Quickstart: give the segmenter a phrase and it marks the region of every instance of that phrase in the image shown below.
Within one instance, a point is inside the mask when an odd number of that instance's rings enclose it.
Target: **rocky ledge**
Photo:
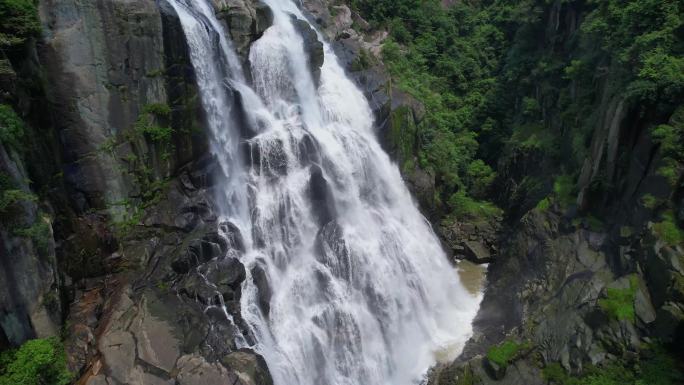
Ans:
[[[251,337],[240,315],[241,286],[246,276],[244,267],[237,258],[242,251],[241,236],[233,225],[217,223],[210,174],[206,171],[213,168],[210,161],[196,163],[186,169],[169,186],[160,202],[146,215],[141,224],[128,229],[118,252],[111,256],[113,270],[119,273],[80,282],[67,322],[69,338],[66,343],[70,367],[73,371],[83,373],[80,382],[84,384],[185,384],[223,383],[253,385],[271,385],[272,381],[264,360],[250,349],[240,349],[234,342]]]

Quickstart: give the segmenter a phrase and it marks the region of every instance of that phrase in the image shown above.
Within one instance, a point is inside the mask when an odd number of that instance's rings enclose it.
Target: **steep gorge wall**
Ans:
[[[9,101],[20,107],[26,122],[26,148],[12,160],[9,152],[3,151],[5,168],[17,170],[10,173],[28,193],[30,187],[40,196],[41,213],[31,204],[26,215],[45,217],[56,230],[57,248],[51,245],[48,259],[51,272],[56,270],[55,253],[62,271],[61,279],[66,281],[101,274],[104,258],[116,249],[116,239],[111,233],[110,219],[117,220],[132,208],[120,202],[142,201],[142,189],[153,182],[171,177],[182,166],[204,153],[207,140],[185,129],[198,120],[194,103],[192,74],[179,25],[172,14],[162,14],[154,2],[127,2],[107,1],[91,3],[62,1],[40,3],[44,39],[26,44],[26,54],[13,60],[19,76]],[[173,136],[173,156],[160,157],[160,146],[139,133],[129,136],[134,140],[125,140],[125,133],[132,132],[144,106],[150,104],[172,105],[177,113],[168,121],[178,134]],[[7,265],[19,269],[20,261],[35,258],[32,252],[7,249],[6,255],[16,259]],[[49,292],[44,289],[16,295],[27,297],[32,308]],[[55,322],[60,323],[60,293],[55,285],[46,285],[55,301]],[[31,281],[56,283],[54,278],[28,273]],[[37,328],[37,335],[46,335],[41,326],[27,324],[23,328]],[[21,277],[33,270],[18,270],[12,276]],[[23,337],[13,340],[17,343],[34,333],[24,333]],[[147,175],[138,175],[143,168]]]

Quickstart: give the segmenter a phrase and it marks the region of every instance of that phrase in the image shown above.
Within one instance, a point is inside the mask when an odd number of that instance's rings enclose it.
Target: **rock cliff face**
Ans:
[[[272,383],[264,360],[252,351],[237,348],[231,338],[239,327],[248,336],[239,312],[240,286],[245,277],[244,268],[236,258],[219,263],[212,259],[242,247],[229,226],[217,223],[213,192],[219,167],[208,153],[208,141],[185,38],[177,15],[167,3],[149,0],[40,1],[40,16],[43,26],[43,38],[26,44],[27,53],[13,57],[10,64],[19,76],[2,78],[2,101],[22,111],[30,147],[22,154],[0,145],[0,171],[10,187],[26,196],[0,220],[0,262],[3,266],[0,284],[0,347],[15,346],[30,338],[56,335],[65,324],[69,366],[83,384],[185,384],[220,383],[263,385]],[[263,3],[244,2],[256,24],[251,26],[245,49],[271,23]],[[199,274],[221,275],[218,287],[209,286]],[[228,21],[231,34],[237,36],[246,31]],[[31,77],[37,80],[28,86],[16,81],[17,77]]]
[[[52,229],[49,217],[39,210],[39,202],[34,201],[27,183],[28,176],[19,155],[15,151],[0,144],[0,183],[3,190],[0,231],[0,349],[9,345],[16,345],[30,338],[51,336],[58,332],[61,321],[61,306],[59,292],[60,282],[55,255],[55,245],[52,238]],[[8,186],[14,195],[25,195],[32,198],[12,204],[6,203]]]

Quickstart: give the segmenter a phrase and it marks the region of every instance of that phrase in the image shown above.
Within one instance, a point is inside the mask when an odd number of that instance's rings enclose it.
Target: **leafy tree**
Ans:
[[[3,353],[0,362],[0,385],[65,385],[69,384],[73,376],[68,370],[66,364],[66,356],[61,343],[55,338],[28,340],[16,351]]]
[[[37,8],[37,1],[33,0],[0,0],[0,50],[4,47],[10,47],[24,43],[29,37],[35,36],[40,33],[41,29]]]

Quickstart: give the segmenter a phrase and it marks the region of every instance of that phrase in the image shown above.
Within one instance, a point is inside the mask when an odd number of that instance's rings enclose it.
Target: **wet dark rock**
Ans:
[[[331,190],[320,166],[316,165],[311,165],[311,177],[309,187],[309,191],[310,197],[318,223],[322,225],[327,223],[334,219],[336,215],[334,204],[334,198]]]
[[[313,164],[320,163],[320,155],[318,145],[313,137],[309,134],[305,134],[299,143],[299,160],[303,166],[307,166]]]
[[[258,141],[250,141],[245,145],[246,153],[246,160],[251,166],[254,171],[261,175],[276,177],[287,174],[288,164],[287,156],[284,148],[285,144],[279,139],[272,141],[266,141],[266,138]]]
[[[351,280],[352,267],[352,257],[349,252],[346,242],[343,236],[343,230],[338,223],[332,221],[323,226],[317,235],[316,242],[316,247],[317,251],[316,256],[319,261],[330,269],[333,275],[345,280]]]
[[[466,258],[472,261],[477,264],[490,263],[492,259],[490,251],[481,243],[477,241],[467,240],[463,242],[465,246],[464,250],[466,254]]]
[[[177,285],[179,293],[185,296],[190,300],[197,301],[204,305],[214,304],[213,298],[218,295],[217,289],[202,276],[196,272],[194,272],[184,277],[181,282]]]
[[[251,273],[253,282],[257,288],[258,292],[258,296],[259,306],[264,316],[268,317],[270,310],[270,303],[272,295],[272,290],[268,278],[267,273],[261,265],[257,264],[256,266],[252,268]]]
[[[318,39],[316,32],[306,20],[297,19],[293,15],[292,19],[295,30],[299,33],[303,40],[305,53],[307,56],[309,68],[312,74],[315,84],[320,84],[321,69],[324,61],[324,55],[323,44]]]
[[[230,222],[222,222],[219,226],[223,238],[227,243],[226,247],[240,252],[244,252],[245,248],[244,241],[239,229],[236,225]]]
[[[185,274],[194,268],[215,258],[220,258],[224,256],[227,250],[227,245],[225,239],[220,236],[216,233],[209,233],[201,239],[195,239],[190,241],[187,247],[183,250],[179,251],[180,255],[171,262],[171,266],[174,271],[179,274]]]
[[[213,156],[206,156],[198,160],[190,173],[189,178],[192,184],[196,188],[208,188],[214,186],[217,180],[216,175],[222,175],[222,171],[218,160]]]
[[[236,258],[223,258],[225,259],[214,260],[208,263],[201,268],[206,278],[220,289],[224,289],[229,288],[233,290],[239,290],[246,277],[246,271],[244,265]]]

